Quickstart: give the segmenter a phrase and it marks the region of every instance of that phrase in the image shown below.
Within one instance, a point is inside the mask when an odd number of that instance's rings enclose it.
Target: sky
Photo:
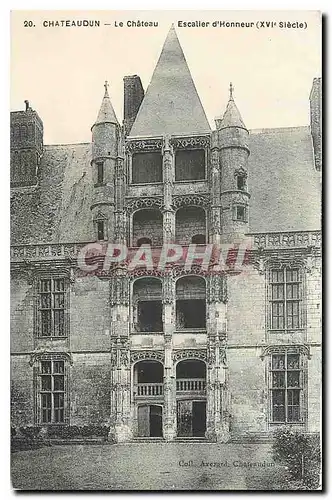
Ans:
[[[227,103],[229,83],[234,85],[234,98],[248,129],[300,126],[309,124],[309,95],[313,78],[321,75],[321,37],[320,14],[314,11],[91,11],[14,11],[11,16],[11,110],[24,109],[24,100],[28,99],[32,108],[36,110],[44,123],[44,144],[57,144],[91,141],[91,127],[96,119],[104,91],[104,81],[108,79],[110,96],[119,122],[123,120],[123,76],[138,74],[146,91],[169,29],[173,22],[202,103],[211,126],[214,127],[214,118],[224,112]],[[81,19],[100,20],[101,27],[78,28],[72,27],[43,27],[43,21]],[[255,22],[254,28],[212,27],[212,21]],[[178,27],[178,21],[210,21],[210,27]],[[126,27],[127,21],[158,21],[158,27]],[[278,23],[287,21],[308,23],[306,28],[279,28]],[[256,28],[257,21],[274,21],[278,24],[273,28]],[[24,21],[31,21],[33,27],[24,27]],[[122,21],[125,27],[114,26]]]

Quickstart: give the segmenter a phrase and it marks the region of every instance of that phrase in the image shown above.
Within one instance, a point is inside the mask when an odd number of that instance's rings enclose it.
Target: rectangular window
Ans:
[[[97,221],[97,239],[100,240],[104,240],[105,238],[105,222],[103,221]]]
[[[300,355],[286,352],[283,354],[273,354],[271,362],[270,385],[272,413],[272,422],[278,423],[281,422],[285,423],[298,422],[301,420],[300,409],[300,393],[302,389],[301,382]]]
[[[41,279],[39,283],[39,303],[40,325],[40,336],[45,337],[60,337],[65,336],[65,282],[64,278],[50,278],[48,279]]]
[[[197,149],[195,150],[180,150],[176,151],[175,156],[175,181],[192,180],[201,180],[205,179],[205,149]]]
[[[104,162],[97,162],[97,184],[99,185],[104,183]]]
[[[132,182],[133,184],[162,182],[163,178],[162,173],[162,156],[160,152],[148,152],[146,153],[137,153],[133,154],[132,159]]]
[[[245,207],[243,206],[238,206],[240,205],[236,206],[236,220],[239,221],[245,222]]]
[[[300,283],[301,285],[299,269],[290,269],[286,267],[282,269],[273,269],[270,273],[270,294],[271,316],[271,322],[270,327],[274,330],[291,330],[300,328]]]
[[[65,384],[65,362],[62,360],[47,360],[45,361],[41,361],[40,368],[40,392],[39,396],[40,406],[40,419],[41,423],[64,423],[64,418]]]
[[[236,179],[237,181],[237,189],[240,190],[245,190],[245,176],[243,175],[237,175]]]

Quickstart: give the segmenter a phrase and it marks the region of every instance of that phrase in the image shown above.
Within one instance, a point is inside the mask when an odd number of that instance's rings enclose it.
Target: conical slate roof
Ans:
[[[102,123],[113,123],[118,125],[119,124],[112,105],[108,92],[108,84],[109,83],[105,82],[104,87],[105,87],[105,91],[101,106],[98,114],[97,119],[94,125]]]
[[[173,25],[172,26],[166,39],[159,59],[130,133],[130,136],[149,136],[199,134],[210,133],[210,127],[201,103]]]
[[[233,88],[231,83],[230,90],[230,95],[228,103],[223,117],[215,118],[219,121],[218,128],[219,130],[224,128],[231,127],[237,127],[246,129],[245,125],[238,109],[232,96]]]

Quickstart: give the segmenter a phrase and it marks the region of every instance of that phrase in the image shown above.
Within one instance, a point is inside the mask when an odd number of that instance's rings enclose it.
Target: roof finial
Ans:
[[[109,85],[107,79],[104,84],[105,90],[105,97],[108,96],[108,87]]]
[[[233,100],[233,94],[234,88],[232,82],[230,82],[229,93],[229,99],[232,100]]]

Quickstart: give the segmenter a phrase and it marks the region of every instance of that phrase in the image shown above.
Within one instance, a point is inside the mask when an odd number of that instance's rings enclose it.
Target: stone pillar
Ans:
[[[122,244],[126,244],[127,235],[126,220],[126,214],[124,206],[125,202],[126,178],[124,166],[124,153],[122,145],[120,143],[118,155],[116,159],[115,172],[115,201],[114,224],[114,242]]]
[[[221,214],[220,169],[218,139],[215,133],[213,133],[212,136],[211,154],[210,161],[211,166],[210,171],[210,178],[209,178],[211,197],[211,205],[209,225],[209,239],[210,243],[219,244],[221,239]]]
[[[175,323],[174,319],[175,297],[175,283],[171,274],[169,272],[163,279],[162,302],[163,300],[163,313],[164,335],[165,342],[164,381],[164,406],[163,435],[166,441],[172,441],[176,435],[176,381],[173,364],[172,355],[172,338],[174,331],[174,327]]]
[[[206,437],[211,440],[225,442],[228,440],[228,414],[223,405],[226,403],[227,389],[226,348],[226,304],[227,300],[226,279],[226,275],[212,275],[208,277],[207,290],[208,315],[207,332],[207,426]]]
[[[174,157],[172,148],[170,144],[170,137],[165,135],[163,145],[163,186],[164,190],[163,195],[163,243],[172,243],[175,239],[175,213],[173,209],[172,202],[174,179]]]
[[[119,267],[111,278],[110,283],[111,326],[111,363],[112,367],[111,384],[111,406],[110,429],[110,438],[116,442],[124,442],[129,441],[132,437],[131,406],[131,378],[130,357],[129,334],[129,281],[126,270],[127,269]]]

